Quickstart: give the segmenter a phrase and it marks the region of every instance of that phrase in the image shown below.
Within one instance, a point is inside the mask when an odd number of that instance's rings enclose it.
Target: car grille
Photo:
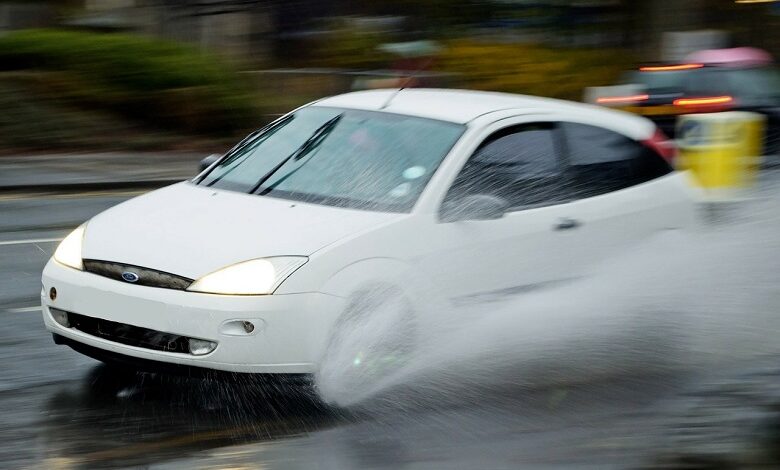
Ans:
[[[189,337],[172,334],[126,324],[82,315],[66,311],[70,327],[92,336],[122,344],[153,350],[169,352],[189,354]],[[50,310],[64,312],[50,306]]]
[[[91,273],[112,279],[144,286],[180,290],[186,290],[194,281],[188,278],[152,269],[126,264],[99,260],[83,259],[84,270]],[[133,282],[126,280],[122,275],[128,273],[132,273],[137,275],[137,280]]]

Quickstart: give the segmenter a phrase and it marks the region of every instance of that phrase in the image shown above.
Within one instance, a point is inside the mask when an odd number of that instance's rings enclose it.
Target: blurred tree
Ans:
[[[362,3],[358,6],[351,2],[341,0],[343,4],[349,8],[357,7],[352,12],[367,15],[390,15],[406,17],[405,30],[410,33],[421,32],[442,36],[450,36],[462,28],[493,20],[502,9],[501,2],[488,0],[377,0]]]

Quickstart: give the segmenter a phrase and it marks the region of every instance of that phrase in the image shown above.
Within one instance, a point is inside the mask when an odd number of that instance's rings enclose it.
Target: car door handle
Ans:
[[[554,230],[569,230],[577,228],[581,225],[579,221],[575,219],[569,218],[560,218],[554,226]]]

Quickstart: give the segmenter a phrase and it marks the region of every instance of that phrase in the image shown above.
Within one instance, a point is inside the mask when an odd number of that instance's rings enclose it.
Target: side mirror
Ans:
[[[199,172],[202,172],[208,168],[218,160],[222,157],[218,154],[212,154],[202,159],[199,164]]]
[[[502,218],[509,208],[509,203],[504,199],[494,196],[477,194],[466,196],[462,198],[446,202],[442,206],[440,217],[440,221],[444,223],[472,220],[493,220]]]

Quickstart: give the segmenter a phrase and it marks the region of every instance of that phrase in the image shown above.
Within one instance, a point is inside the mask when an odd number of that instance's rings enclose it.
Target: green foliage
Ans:
[[[49,93],[41,95],[38,88],[47,82],[37,73],[0,73],[0,153],[25,151],[110,150],[142,150],[219,148],[224,146],[212,139],[202,140],[172,132],[141,126],[137,123],[103,110],[74,106],[67,100],[60,99]]]
[[[630,68],[634,61],[626,51],[601,49],[554,49],[535,45],[479,42],[471,40],[456,40],[448,43],[446,51],[442,55],[438,64],[442,70],[457,74],[462,86],[475,89],[511,92],[581,101],[584,87],[613,84],[623,70]]]
[[[0,37],[0,68],[6,70],[25,70],[48,71],[43,88],[57,91],[58,96],[72,103],[110,111],[172,129],[202,133],[222,134],[251,127],[256,116],[256,109],[248,86],[240,80],[233,69],[215,58],[183,45],[139,36],[59,30],[23,30]]]
[[[2,146],[11,150],[22,149],[42,150],[51,148],[70,149],[87,147],[92,148],[104,148],[111,147],[111,142],[128,135],[127,126],[110,115],[81,109],[74,109],[55,100],[42,100],[32,95],[18,77],[3,77],[0,81],[0,121],[0,140]]]

